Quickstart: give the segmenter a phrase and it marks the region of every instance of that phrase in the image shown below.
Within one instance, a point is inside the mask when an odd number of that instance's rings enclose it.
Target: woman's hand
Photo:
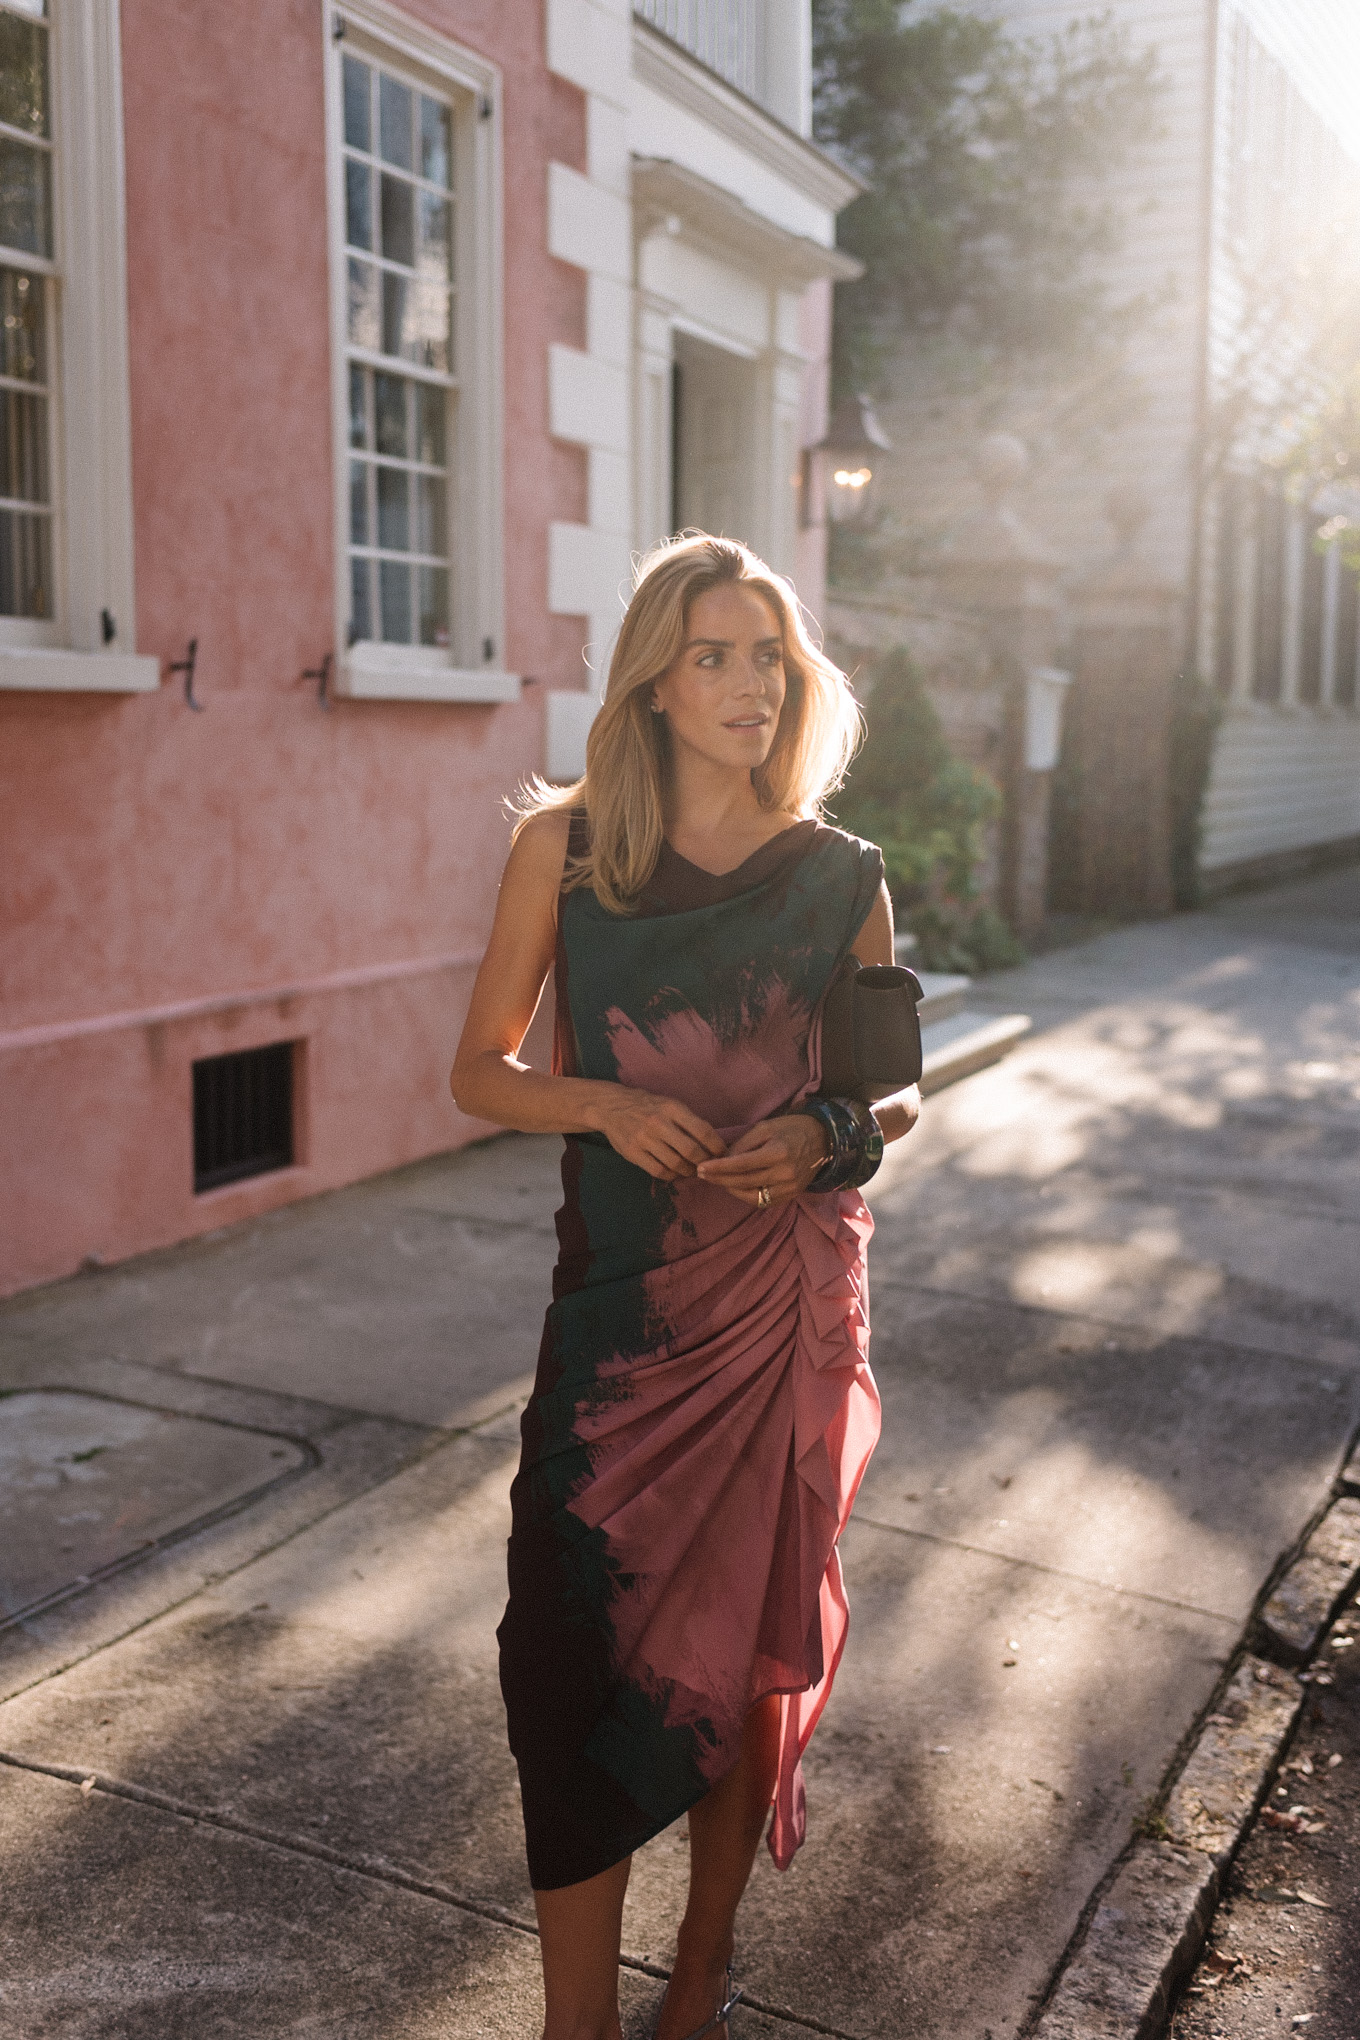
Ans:
[[[597,1125],[617,1154],[665,1182],[695,1175],[699,1166],[725,1154],[724,1143],[708,1123],[676,1100],[619,1084],[598,1087],[611,1094],[599,1109]]]
[[[828,1136],[820,1121],[806,1114],[789,1114],[758,1123],[739,1138],[721,1159],[702,1161],[696,1172],[703,1181],[715,1184],[749,1205],[760,1208],[762,1188],[770,1193],[765,1202],[771,1206],[788,1202],[802,1193],[828,1158]]]

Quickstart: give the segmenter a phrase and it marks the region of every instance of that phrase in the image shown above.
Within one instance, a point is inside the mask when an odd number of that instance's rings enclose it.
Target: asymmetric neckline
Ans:
[[[809,849],[821,824],[811,817],[776,833],[732,870],[716,875],[687,859],[664,839],[656,865],[638,904],[642,916],[693,910],[731,899],[756,887],[799,860]]]
[[[664,849],[681,864],[709,879],[722,882],[738,877],[751,864],[773,845],[800,828],[806,828],[811,825],[806,820],[792,823],[768,838],[735,867],[721,873],[714,873],[683,856],[667,838],[663,838]]]

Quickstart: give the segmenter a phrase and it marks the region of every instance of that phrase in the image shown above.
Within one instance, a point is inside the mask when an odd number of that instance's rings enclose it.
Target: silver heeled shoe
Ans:
[[[685,2040],[701,2040],[724,2022],[744,1995],[740,1988],[734,1988],[732,1967],[729,1963],[726,1974],[727,1998],[710,2019],[688,2036]]]

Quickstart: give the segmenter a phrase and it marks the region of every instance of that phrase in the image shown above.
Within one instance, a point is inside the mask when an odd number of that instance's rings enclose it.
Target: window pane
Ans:
[[[370,444],[368,433],[366,396],[367,372],[357,365],[351,365],[349,373],[350,425],[350,443],[352,447],[363,448]]]
[[[348,145],[371,154],[371,117],[370,68],[354,57],[346,55],[343,62],[345,140]]]
[[[445,484],[441,477],[422,475],[416,478],[417,494],[417,516],[415,552],[427,554],[442,555],[447,554]]]
[[[47,153],[0,135],[0,244],[47,257],[51,255],[50,211],[50,165]]]
[[[47,33],[43,27],[17,20],[10,13],[0,13],[0,121],[36,135],[48,136]]]
[[[451,256],[451,208],[448,202],[423,191],[419,193],[419,255],[418,266],[422,276],[447,284],[450,278]]]
[[[348,266],[348,333],[351,344],[376,352],[380,341],[377,272],[372,264],[351,259]]]
[[[416,442],[415,457],[424,463],[443,467],[446,463],[446,433],[445,429],[446,397],[443,390],[424,384],[416,384]]]
[[[402,338],[407,292],[407,280],[396,273],[385,270],[382,274],[382,334],[381,351],[392,356],[400,356],[402,352]]]
[[[425,645],[445,647],[449,644],[448,614],[448,574],[446,569],[422,567],[418,569],[420,642]]]
[[[412,91],[385,73],[379,73],[381,155],[384,161],[409,171],[413,168],[412,155]]]
[[[47,435],[46,404],[43,398],[7,390],[0,393],[0,496],[46,504],[50,500],[47,469]]]
[[[369,469],[367,464],[360,462],[350,462],[350,543],[356,545],[366,545],[369,541],[368,487],[367,480]]]
[[[409,268],[414,267],[414,187],[403,180],[385,173],[381,179],[382,255],[389,260],[398,262]]]
[[[448,189],[451,184],[450,110],[447,106],[422,95],[420,104],[421,124],[421,155],[420,172],[423,177]]]
[[[351,625],[354,641],[370,640],[374,637],[371,580],[373,563],[369,559],[351,559]]]
[[[39,383],[45,381],[44,293],[41,279],[10,270],[0,270],[0,374]]]
[[[420,364],[432,370],[447,373],[450,365],[449,329],[450,309],[448,292],[441,284],[407,279],[395,272],[383,271],[383,352]]]
[[[0,615],[45,619],[49,613],[50,567],[50,525],[47,517],[0,511]]]
[[[408,453],[407,428],[407,383],[404,378],[379,373],[374,376],[377,450],[382,454],[405,459]]]
[[[346,238],[348,245],[365,249],[373,248],[372,217],[372,174],[368,166],[348,157],[345,164],[346,200]]]
[[[381,466],[377,470],[378,542],[383,549],[393,551],[408,551],[410,539],[409,500],[409,474],[403,469]]]
[[[383,560],[379,565],[382,630],[383,640],[387,642],[411,643],[411,569],[404,563]]]

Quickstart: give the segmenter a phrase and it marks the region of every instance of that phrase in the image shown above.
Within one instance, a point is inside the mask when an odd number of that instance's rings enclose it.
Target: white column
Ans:
[[[663,306],[643,298],[638,311],[638,343],[635,391],[634,471],[634,543],[639,551],[645,551],[672,531],[672,374],[674,347],[671,324]]]
[[[772,325],[775,341],[769,389],[770,451],[766,480],[768,560],[779,571],[792,577],[796,568],[796,522],[801,447],[799,433],[806,359],[799,344],[799,291],[779,289],[774,294]]]
[[[1334,543],[1328,547],[1325,557],[1324,599],[1321,657],[1320,700],[1325,707],[1333,705],[1336,697],[1338,634],[1342,563],[1338,544]]]
[[[1299,701],[1303,645],[1303,606],[1305,571],[1305,535],[1302,511],[1298,506],[1288,505],[1285,510],[1284,531],[1284,565],[1281,705],[1297,705]]]
[[[1260,545],[1259,522],[1254,498],[1246,498],[1244,490],[1243,513],[1234,536],[1235,558],[1233,581],[1233,614],[1232,701],[1246,705],[1252,698],[1255,670],[1255,618]]]

